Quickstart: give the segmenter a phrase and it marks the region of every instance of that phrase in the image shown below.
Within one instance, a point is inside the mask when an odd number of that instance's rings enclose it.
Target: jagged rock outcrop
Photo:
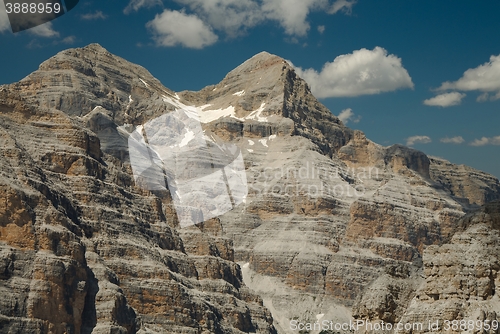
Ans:
[[[478,206],[498,199],[499,186],[490,187],[497,182],[496,178],[489,174],[480,172],[470,167],[463,165],[455,165],[445,160],[431,156],[430,174],[432,179],[434,180],[448,192],[451,194],[456,201],[468,205]]]
[[[400,267],[389,267],[388,272],[369,285],[362,296],[360,296],[353,308],[353,316],[358,319],[373,322],[398,323],[416,325],[422,324],[423,328],[413,327],[413,333],[443,332],[498,333],[500,317],[499,313],[500,301],[497,293],[500,282],[498,273],[500,268],[499,228],[500,224],[500,202],[496,201],[486,204],[479,210],[462,217],[457,224],[458,230],[447,243],[427,247],[423,253],[423,264],[421,268],[404,266]],[[417,275],[409,275],[410,270],[418,270]],[[434,325],[431,331],[429,323]]]
[[[272,333],[276,331],[287,332],[289,320],[303,316],[328,316],[341,322],[353,315],[359,318],[392,321],[411,318],[419,310],[407,309],[409,301],[428,293],[435,275],[425,281],[429,288],[422,290],[422,262],[458,242],[460,233],[471,236],[467,242],[473,242],[493,227],[486,226],[472,233],[473,224],[459,219],[488,201],[500,199],[500,182],[491,175],[439,159],[400,145],[384,147],[370,141],[362,132],[348,129],[311,94],[309,87],[284,59],[262,52],[230,72],[221,82],[196,92],[169,90],[143,68],[111,54],[94,43],[84,48],[63,51],[42,64],[38,70],[16,84],[0,86],[0,165],[0,290],[7,297],[0,302],[0,329],[17,333],[25,331],[36,333],[145,333],[149,332],[194,333]],[[249,189],[244,203],[223,215],[189,228],[180,228],[169,191],[146,191],[134,183],[129,158],[128,137],[139,125],[180,108],[198,114],[203,130],[239,147],[243,155]],[[474,283],[480,296],[494,292]],[[487,244],[475,243],[487,254],[495,251]],[[471,296],[470,292],[453,296],[460,301]],[[242,278],[261,295],[252,293]],[[484,316],[492,316],[489,307]]]
[[[101,151],[98,137],[84,126],[86,122],[70,117],[61,111],[34,105],[8,88],[0,92],[1,123],[0,132],[0,296],[0,333],[241,333],[245,332],[274,333],[271,315],[262,305],[262,301],[243,284],[239,266],[233,260],[232,242],[223,236],[219,220],[208,221],[201,226],[179,231],[168,194],[152,194],[135,186],[128,167],[115,158]]]
[[[369,321],[382,321],[386,323],[395,324],[401,319],[411,299],[415,296],[415,292],[422,281],[418,272],[420,268],[417,266],[404,265],[390,266],[386,267],[385,273],[379,277],[369,285],[353,306],[353,318]],[[412,271],[417,271],[417,273],[412,273]]]
[[[492,328],[492,321],[500,322],[500,300],[498,294],[500,286],[500,201],[487,204],[477,212],[467,215],[461,220],[460,225],[466,227],[465,231],[458,232],[451,238],[450,242],[439,246],[431,246],[424,251],[423,258],[425,281],[416,291],[402,318],[402,322],[419,322],[440,321],[440,332],[447,332],[447,324],[443,321],[464,320],[474,322],[474,328],[466,329],[476,332],[482,332],[486,326],[480,329],[478,323],[484,325],[487,319]],[[484,332],[489,333],[500,333],[499,325]],[[455,328],[454,332],[459,332],[464,330]]]

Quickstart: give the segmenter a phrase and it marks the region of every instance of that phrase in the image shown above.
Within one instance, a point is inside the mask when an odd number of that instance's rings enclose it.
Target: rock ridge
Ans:
[[[160,332],[185,333],[286,333],[290,321],[306,313],[314,321],[321,313],[343,322],[351,317],[388,321],[428,319],[433,316],[459,317],[471,315],[477,305],[483,312],[476,317],[494,319],[498,289],[496,235],[498,228],[498,201],[500,197],[500,181],[491,175],[446,161],[400,145],[384,147],[371,141],[362,133],[348,128],[312,95],[309,87],[283,58],[262,52],[227,74],[221,82],[198,91],[175,92],[165,87],[146,70],[110,53],[96,43],[86,47],[61,51],[20,82],[0,87],[0,292],[5,298],[0,301],[0,331],[44,333],[137,333]],[[249,191],[245,202],[225,214],[188,229],[180,229],[169,191],[146,191],[135,184],[128,156],[128,136],[136,127],[163,114],[182,108],[197,112],[203,129],[242,150]],[[454,280],[447,269],[468,271]],[[472,259],[462,256],[474,252]]]

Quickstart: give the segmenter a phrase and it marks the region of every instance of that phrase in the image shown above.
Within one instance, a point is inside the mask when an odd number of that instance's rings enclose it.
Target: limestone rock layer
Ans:
[[[230,72],[221,82],[198,91],[172,92],[143,68],[114,55],[95,43],[86,47],[63,51],[41,64],[39,69],[19,82],[0,87],[0,333],[288,333],[290,320],[315,321],[320,318],[341,321],[353,318],[387,322],[427,320],[437,316],[448,319],[498,318],[498,282],[497,215],[492,202],[500,199],[500,183],[495,177],[397,144],[386,148],[367,139],[362,132],[349,129],[313,96],[308,86],[285,60],[263,51]],[[243,155],[248,191],[244,202],[220,216],[187,228],[180,228],[170,191],[146,190],[134,181],[128,146],[129,134],[148,121],[175,110],[187,110],[197,114],[207,141],[214,139],[236,146]],[[204,156],[193,156],[193,163],[202,161]]]

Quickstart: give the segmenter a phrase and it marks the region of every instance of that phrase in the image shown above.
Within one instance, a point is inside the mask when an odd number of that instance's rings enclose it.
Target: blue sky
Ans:
[[[465,164],[500,177],[500,1],[402,0],[374,1],[360,0],[123,0],[91,1],[81,0],[72,11],[49,23],[17,34],[12,33],[0,1],[1,84],[17,81],[36,69],[41,62],[63,49],[99,43],[113,53],[145,67],[166,86],[174,90],[197,90],[220,81],[227,72],[260,51],[267,51],[291,61],[323,103],[351,127],[365,132],[368,138],[382,145],[401,143],[460,164]]]

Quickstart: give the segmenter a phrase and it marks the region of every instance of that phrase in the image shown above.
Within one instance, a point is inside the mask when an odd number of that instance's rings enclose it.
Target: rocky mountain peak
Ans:
[[[174,96],[174,92],[165,87],[144,68],[112,54],[98,44],[92,44],[87,47],[64,50],[42,63],[38,69],[19,82],[13,84],[17,90],[23,91],[24,98],[31,103],[47,108],[55,108],[73,116],[79,116],[83,117],[99,106],[110,112],[114,121],[118,124],[131,123],[140,123],[153,116],[153,110],[159,114],[168,110],[161,98],[162,95]],[[133,114],[128,111],[134,109]]]
[[[321,103],[313,96],[307,83],[295,73],[294,69],[285,59],[267,52],[261,52],[246,61],[227,74],[221,82],[207,87],[198,92],[183,92],[178,94],[184,99],[193,104],[205,106],[200,115],[207,115],[204,120],[209,123],[242,123],[244,128],[259,129],[255,135],[269,136],[275,134],[289,134],[300,135],[310,139],[318,146],[321,152],[330,156],[347,143],[352,137],[352,131],[346,127]],[[213,113],[212,110],[226,110],[221,113]],[[238,128],[238,126],[230,126],[226,124],[224,128]]]
[[[283,69],[283,65],[288,65],[288,63],[282,58],[276,55],[271,54],[265,51],[262,51],[247,60],[230,72],[229,71],[228,77],[234,74],[242,73],[247,72],[257,72],[262,71],[267,72],[275,68]]]
[[[349,129],[312,95],[307,84],[284,59],[262,51],[227,74],[221,82],[198,91],[172,92],[145,69],[110,53],[97,44],[58,53],[22,81],[0,87],[0,305],[0,333],[94,333],[109,332],[132,333],[286,333],[291,320],[330,319],[340,323],[349,322],[351,318],[410,322],[454,318],[463,311],[463,319],[497,319],[499,272],[498,202],[487,206],[478,214],[462,217],[485,202],[500,199],[500,183],[495,177],[468,167],[456,165],[400,145],[384,147],[371,141],[361,132]],[[243,159],[243,175],[248,189],[245,200],[223,214],[191,227],[181,228],[171,189],[148,191],[137,183],[130,163],[127,139],[138,127],[178,109],[188,110],[196,122],[199,137],[188,131],[174,133],[186,146],[195,137],[208,147],[210,139],[234,147]],[[211,166],[226,166],[227,161],[210,155]],[[208,187],[198,174],[193,176],[197,190]],[[206,162],[204,154],[191,154],[189,162]],[[236,179],[225,176],[224,187]],[[169,128],[185,130],[179,122]]]

